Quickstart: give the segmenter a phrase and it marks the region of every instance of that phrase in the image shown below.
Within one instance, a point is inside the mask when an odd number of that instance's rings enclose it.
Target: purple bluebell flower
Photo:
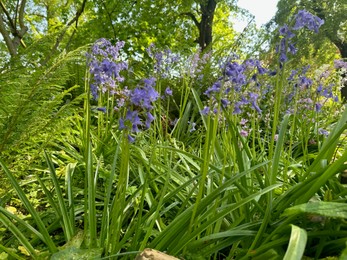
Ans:
[[[221,99],[221,103],[224,109],[225,108],[230,104],[230,101],[224,98]]]
[[[102,112],[105,113],[106,113],[106,107],[97,107],[97,110]]]
[[[316,32],[314,33],[318,33],[318,29],[324,24],[324,20],[316,16],[305,10],[299,10],[295,18],[295,24],[293,28],[293,30],[298,30],[304,27],[306,27],[310,30]]]
[[[241,136],[246,137],[249,135],[248,131],[247,131],[243,129],[241,129],[240,134]]]
[[[280,62],[283,63],[287,61],[288,60],[287,56],[285,52],[281,52],[280,55]]]
[[[245,74],[244,76],[245,67],[235,62],[231,63],[227,63],[225,70],[226,77],[227,76],[228,76],[230,81],[236,85],[236,87],[242,86],[243,85],[247,83]],[[237,92],[239,88],[236,88]]]
[[[260,65],[258,65],[257,68],[259,74],[262,75],[268,72],[267,71],[267,70]]]
[[[263,112],[262,111],[259,107],[257,103],[257,100],[259,95],[255,93],[250,92],[249,95],[250,99],[250,103],[251,103],[253,109],[254,109],[259,113]]]
[[[120,118],[119,121],[119,129],[122,130],[126,129],[125,123],[123,118]]]
[[[323,96],[327,98],[332,98],[333,96],[332,90],[330,89],[331,90],[325,89],[324,89],[322,93],[322,97]]]
[[[168,49],[164,51],[160,51],[156,49],[154,44],[152,44],[146,49],[149,56],[155,60],[155,64],[154,67],[155,73],[159,76],[163,78],[167,78],[171,69],[175,64],[179,62],[179,55],[172,53],[172,51]]]
[[[242,112],[241,108],[240,108],[242,104],[241,102],[236,102],[234,106],[233,114],[241,114]]]
[[[286,79],[290,81],[294,79],[294,76],[299,72],[296,70],[292,70],[290,76]]]
[[[240,125],[244,126],[248,121],[247,119],[243,118],[242,118],[240,122]]]
[[[337,69],[347,69],[347,62],[346,62],[342,60],[334,60],[334,67]]]
[[[194,122],[189,122],[191,126],[191,127],[189,131],[189,132],[193,132],[196,131],[196,127],[195,129],[196,123]]]
[[[143,108],[147,110],[151,110],[153,106],[151,104],[159,98],[159,94],[152,86],[154,85],[155,79],[153,78],[149,78],[151,79],[145,79],[144,82],[145,83],[144,87],[138,87],[133,90],[130,94],[130,102],[135,105]]]
[[[206,95],[209,97],[210,97],[211,93],[215,92],[219,92],[221,88],[221,86],[222,86],[220,81],[215,82],[212,86],[213,87],[208,88],[204,93]]]
[[[139,132],[138,126],[142,125],[142,123],[138,113],[138,111],[134,110],[135,111],[129,110],[128,110],[126,114],[126,120],[128,120],[131,124],[131,131],[136,133]]]
[[[304,76],[301,76],[299,80],[299,83],[301,87],[305,88],[309,88],[313,83],[314,82],[310,79]]]
[[[275,76],[277,73],[277,71],[275,70],[271,71],[268,71],[268,75],[273,76]]]
[[[322,104],[318,102],[315,104],[315,108],[316,112],[320,112],[322,107]]]
[[[288,25],[286,24],[279,29],[280,35],[284,36],[289,39],[294,37],[295,36],[289,29]]]
[[[319,84],[316,91],[318,92],[316,93],[321,93],[323,89],[323,88],[322,84]]]
[[[288,47],[289,48],[289,52],[294,55],[295,54],[297,53],[297,49],[294,44],[290,43]]]
[[[135,138],[133,137],[129,134],[128,133],[128,137],[127,135],[129,143],[134,143],[135,142]]]
[[[145,123],[146,130],[147,129],[151,128],[150,127],[151,122],[155,119],[153,115],[149,112],[146,113],[147,117]]]
[[[168,96],[172,96],[173,94],[172,90],[168,87],[167,87],[165,91],[165,95]]]
[[[320,128],[319,127],[318,132],[320,135],[328,136],[329,134],[330,133],[326,130],[322,128]]]
[[[103,38],[96,41],[92,47],[91,53],[87,53],[89,71],[92,77],[91,88],[91,92],[94,99],[98,99],[98,92],[105,93],[106,91],[110,91],[110,94],[115,94],[117,86],[119,82],[123,82],[124,78],[119,74],[123,71],[128,69],[128,64],[125,62],[120,60],[119,52],[122,48],[124,46],[124,42],[119,42],[114,46],[106,39]]]
[[[210,111],[210,107],[206,106],[205,105],[204,109],[203,109],[199,112],[203,115],[207,116],[208,115]]]

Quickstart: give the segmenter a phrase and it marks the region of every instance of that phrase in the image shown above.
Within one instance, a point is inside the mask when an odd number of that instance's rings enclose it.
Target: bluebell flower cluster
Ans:
[[[262,94],[262,85],[259,79],[262,75],[267,75],[271,76],[275,75],[274,72],[263,67],[259,60],[249,59],[241,63],[235,60],[229,60],[222,66],[223,74],[212,86],[207,89],[204,93],[210,100],[210,106],[206,106],[199,112],[203,115],[208,115],[210,112],[215,113],[218,102],[220,102],[223,110],[230,109],[233,114],[240,114],[249,107],[259,113],[263,112],[259,106],[258,101]],[[249,89],[253,89],[253,91],[249,91]]]
[[[342,60],[336,60],[334,61],[334,65],[336,69],[346,69],[347,71],[347,62],[346,62],[341,59]]]
[[[305,27],[310,30],[318,33],[319,28],[324,24],[324,20],[323,20],[316,16],[305,10],[299,10],[295,17],[295,22],[294,26],[290,28],[287,24],[286,24],[279,29],[279,33],[282,37],[279,46],[277,46],[277,51],[279,54],[279,60],[281,64],[282,64],[288,60],[287,53],[295,54],[297,53],[297,49],[291,40],[295,35],[292,31],[298,30]]]
[[[127,62],[123,61],[120,52],[124,46],[124,42],[120,41],[113,45],[107,39],[99,39],[93,45],[90,53],[87,53],[87,63],[91,79],[90,86],[93,99],[98,100],[99,107],[95,110],[106,113],[107,109],[112,109],[118,113],[111,113],[119,118],[119,129],[127,131],[129,141],[132,142],[136,139],[131,135],[137,133],[144,129],[148,129],[155,118],[151,112],[154,106],[154,102],[159,98],[159,93],[155,90],[156,82],[156,78],[152,77],[143,79],[134,89],[128,89],[124,84],[125,79],[121,72],[128,70],[128,66]],[[167,88],[164,95],[172,95],[172,89]],[[102,101],[115,106],[111,108],[107,105],[103,106]]]
[[[158,50],[155,45],[155,44],[152,43],[146,50],[149,56],[149,57],[153,59],[155,63],[154,66],[154,71],[157,76],[163,78],[169,78],[171,73],[174,71],[175,66],[179,63],[180,59],[179,55],[174,53],[169,49],[167,49],[163,51]]]
[[[136,133],[140,132],[140,129],[148,129],[155,118],[154,117],[151,112],[154,106],[154,102],[159,98],[159,93],[155,89],[155,83],[156,79],[153,77],[143,80],[143,85],[141,85],[132,90],[127,93],[127,111],[125,117],[119,118],[119,127],[121,131],[125,129],[132,133]],[[129,136],[129,141],[134,141],[133,137]]]
[[[324,20],[316,16],[305,10],[299,10],[296,16],[295,17],[295,24],[293,28],[293,30],[298,30],[304,27],[308,28],[310,30],[316,32],[314,33],[318,33],[319,28],[324,24]]]
[[[323,71],[320,75],[319,74],[316,81],[308,77],[307,74],[309,67],[310,66],[306,66],[300,70],[301,69],[292,70],[287,80],[288,82],[288,86],[292,89],[286,89],[284,94],[286,103],[287,113],[291,114],[295,112],[292,107],[297,106],[296,113],[301,113],[305,114],[309,110],[319,112],[322,110],[323,104],[330,100],[334,102],[338,102],[338,96],[333,94],[333,89],[334,85],[330,84],[326,85],[324,81],[329,81],[328,75],[327,71]]]
[[[103,94],[109,91],[111,95],[117,93],[118,89],[119,83],[124,81],[124,78],[121,74],[121,72],[128,69],[128,65],[125,61],[121,61],[120,52],[124,45],[123,41],[118,42],[114,47],[107,39],[101,38],[95,42],[92,48],[91,52],[86,54],[90,74],[92,77],[91,89],[92,97],[96,100],[101,92]]]
[[[300,10],[295,16],[293,26],[285,25],[279,28],[280,40],[279,44],[276,49],[279,56],[279,66],[278,70],[271,70],[262,65],[261,61],[254,59],[249,59],[242,62],[235,54],[227,59],[221,66],[221,76],[203,92],[208,99],[207,103],[200,111],[201,115],[205,116],[217,114],[220,111],[224,112],[218,114],[221,118],[232,115],[239,115],[231,118],[236,120],[243,119],[239,123],[240,135],[246,138],[251,130],[251,126],[247,126],[245,122],[251,117],[258,117],[257,123],[262,122],[263,125],[267,127],[271,125],[275,91],[274,80],[270,80],[272,76],[286,77],[287,80],[285,84],[280,83],[282,93],[278,94],[285,98],[283,103],[281,99],[280,116],[282,116],[286,113],[294,113],[299,114],[304,118],[311,116],[324,116],[325,110],[323,110],[325,102],[338,102],[338,97],[334,95],[333,86],[328,83],[329,73],[325,71],[325,74],[315,78],[311,78],[310,66],[306,66],[300,69],[292,70],[287,76],[287,71],[284,70],[284,63],[288,61],[289,55],[295,55],[298,51],[295,45],[294,40],[296,30],[306,28],[316,33],[324,23],[322,19],[304,10]],[[340,61],[336,61],[334,67],[341,68],[347,68],[347,63]],[[313,113],[306,113],[309,111]],[[319,133],[325,135],[325,133]]]
[[[203,73],[202,73],[204,69],[206,64],[210,61],[212,54],[211,52],[206,53],[202,54],[200,48],[196,53],[189,58],[187,63],[188,67],[185,71],[189,74],[187,76],[191,78],[194,78],[203,76]]]

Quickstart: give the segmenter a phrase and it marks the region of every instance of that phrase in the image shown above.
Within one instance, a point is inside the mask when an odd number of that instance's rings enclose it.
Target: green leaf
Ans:
[[[49,167],[49,171],[55,190],[58,202],[58,210],[61,211],[56,213],[62,216],[64,232],[68,241],[73,237],[74,233],[72,225],[73,222],[74,224],[74,216],[72,216],[73,220],[69,218],[69,214],[67,209],[62,191],[60,187],[60,184],[58,179],[56,173],[53,163],[50,157],[46,151],[44,151],[44,155],[48,166]]]
[[[297,205],[290,208],[286,209],[282,215],[284,216],[288,216],[303,213],[307,213],[320,215],[328,217],[339,218],[347,218],[347,204],[343,203],[331,202],[325,202],[322,201],[318,202],[314,202]]]
[[[253,257],[252,259],[255,260],[261,260],[265,259],[270,260],[279,260],[280,258],[277,252],[273,249],[269,249],[269,250],[262,254],[258,256]]]
[[[342,252],[339,259],[341,260],[346,259],[347,259],[347,241],[346,243],[346,247]]]
[[[70,260],[97,259],[101,257],[102,249],[98,248],[94,249],[79,249],[74,247],[70,247],[68,248],[63,250],[56,253],[52,255],[51,259],[54,260],[64,260],[68,259]]]
[[[298,260],[302,259],[304,252],[307,240],[307,234],[305,230],[298,227],[294,225],[291,225],[292,227],[291,235],[288,247],[285,255],[283,259],[286,260]]]
[[[18,182],[11,171],[7,168],[3,161],[2,161],[0,157],[0,166],[3,168],[4,172],[10,181],[17,194],[26,208],[32,216],[36,224],[44,239],[44,241],[48,247],[50,251],[50,252],[55,253],[54,252],[58,251],[57,248],[49,234],[49,233],[43,222],[33,206],[30,202],[25,193],[21,188]]]

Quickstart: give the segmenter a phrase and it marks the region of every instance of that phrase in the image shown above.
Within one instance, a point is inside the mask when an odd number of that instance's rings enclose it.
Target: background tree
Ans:
[[[25,44],[23,38],[29,28],[25,25],[24,18],[26,4],[26,0],[18,1],[8,1],[6,4],[2,1],[0,1],[0,32],[4,40],[9,53],[13,57],[17,55],[19,46],[21,45],[25,48]]]
[[[292,0],[287,1],[281,0],[277,4],[278,10],[271,23],[268,24],[268,28],[279,28],[272,25],[275,24],[279,26],[286,24],[292,24],[294,15],[296,13],[300,10],[304,9],[324,20],[324,23],[317,34],[307,31],[303,31],[295,38],[297,53],[292,59],[296,61],[293,64],[301,64],[304,66],[308,64],[317,69],[324,64],[328,64],[332,65],[333,60],[341,58],[347,59],[347,44],[346,39],[347,4],[345,0],[333,0],[329,1],[319,0],[315,1],[301,0],[300,1]],[[347,89],[345,85],[341,90],[341,95],[345,100],[347,97]],[[279,38],[277,32],[272,34],[276,36],[272,38],[273,44],[277,43]],[[308,43],[307,38],[313,39]]]
[[[347,58],[346,26],[347,16],[347,2],[343,0],[334,0],[328,1],[320,0],[314,1],[302,0],[298,1],[292,0],[288,1],[280,0],[278,3],[278,11],[275,16],[274,21],[278,24],[289,23],[288,19],[295,13],[300,9],[304,9],[316,15],[322,19],[324,19],[324,24],[315,39],[315,47],[321,46],[324,41],[328,40],[335,45],[339,52],[342,58]]]

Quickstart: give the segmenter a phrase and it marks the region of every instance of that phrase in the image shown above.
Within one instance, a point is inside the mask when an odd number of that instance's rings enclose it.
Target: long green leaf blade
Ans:
[[[26,208],[32,216],[38,227],[44,238],[44,242],[47,244],[49,251],[53,253],[58,251],[58,250],[52,239],[49,234],[47,229],[35,209],[29,201],[24,192],[17,181],[14,176],[4,163],[0,157],[0,164],[9,180],[10,180],[12,186],[13,186],[22,202]]]
[[[305,230],[298,227],[292,224],[292,228],[291,235],[288,247],[285,255],[283,259],[286,260],[301,260],[306,246],[307,238],[307,234]]]

